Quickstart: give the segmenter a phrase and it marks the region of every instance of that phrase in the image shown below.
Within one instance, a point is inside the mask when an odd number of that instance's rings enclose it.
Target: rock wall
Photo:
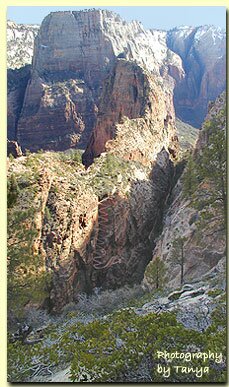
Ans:
[[[32,151],[36,151],[40,149],[49,150],[62,150],[76,147],[77,145],[84,146],[94,125],[97,113],[97,108],[91,91],[82,79],[62,79],[52,82],[46,82],[36,74],[30,81],[26,91],[24,104],[18,124],[17,131],[18,135],[17,138],[23,149],[29,149]]]
[[[200,228],[198,224],[201,218],[201,209],[197,209],[192,203],[192,199],[183,194],[183,176],[181,176],[173,190],[170,199],[171,203],[164,216],[162,233],[158,238],[156,242],[156,246],[153,252],[153,261],[156,257],[160,257],[166,265],[168,275],[167,282],[172,287],[178,287],[180,284],[180,266],[174,264],[174,260],[171,260],[174,240],[179,237],[186,238],[184,245],[185,262],[184,267],[184,278],[185,282],[191,282],[200,280],[206,273],[214,269],[217,265],[225,261],[226,247],[226,242],[225,229],[219,222],[219,216],[216,214],[204,222]],[[220,117],[222,130],[226,130],[226,117],[225,113],[226,99],[226,94],[222,93],[210,107],[206,118],[206,122]],[[209,132],[202,128],[193,153],[193,157],[197,160],[204,148],[210,146],[209,141]],[[203,182],[198,186],[196,195],[201,194],[204,198],[204,184]],[[210,213],[211,207],[209,204],[208,210]],[[223,176],[223,168],[222,170],[222,178]]]
[[[87,167],[93,162],[94,158],[99,156],[103,152],[112,148],[120,155],[127,159],[141,159],[142,163],[144,156],[146,164],[153,160],[155,156],[154,147],[161,147],[166,144],[168,149],[171,140],[171,152],[175,151],[177,138],[175,132],[175,116],[172,98],[172,93],[173,83],[168,85],[167,92],[159,82],[161,76],[152,76],[152,74],[136,64],[123,59],[117,59],[117,62],[111,75],[105,83],[99,106],[99,112],[96,124],[85,152],[83,156],[83,162]],[[142,127],[135,122],[132,129],[122,124],[126,117],[130,120],[143,117],[142,123]],[[139,140],[142,141],[142,135],[146,136],[148,132],[148,144],[143,144],[146,146],[145,150],[141,149],[142,155],[140,153]],[[155,142],[155,138],[152,134],[153,131],[160,134]],[[111,144],[106,142],[117,138],[117,141]],[[147,148],[151,145],[151,151]]]
[[[10,140],[17,140],[17,133],[18,121],[20,116],[24,98],[25,93],[27,85],[29,81],[31,73],[31,65],[26,66],[19,69],[11,70],[7,70],[7,138]]]

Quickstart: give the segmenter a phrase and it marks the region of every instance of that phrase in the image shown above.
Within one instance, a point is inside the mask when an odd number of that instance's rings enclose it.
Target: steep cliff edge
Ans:
[[[19,274],[26,263],[27,254],[31,255],[31,262],[25,272],[29,279],[26,286],[30,287],[32,260],[38,262],[35,272],[42,288],[43,278],[52,277],[46,291],[46,298],[43,294],[38,302],[45,305],[51,311],[58,314],[67,303],[77,300],[79,292],[91,293],[96,286],[105,289],[116,288],[126,284],[140,283],[143,277],[145,268],[151,257],[154,241],[160,230],[164,207],[173,183],[174,169],[172,160],[176,158],[178,150],[178,141],[175,128],[174,111],[171,98],[166,98],[166,93],[156,78],[138,65],[123,59],[118,59],[113,78],[108,80],[105,89],[109,87],[110,92],[105,92],[102,100],[104,112],[98,119],[99,123],[96,130],[98,153],[94,163],[85,171],[83,165],[79,162],[81,155],[78,150],[61,153],[49,153],[28,155],[12,162],[9,171],[9,195],[18,192],[16,200],[9,209],[10,245],[10,263],[14,260],[14,245],[16,241],[20,244],[20,236],[18,232],[17,214],[22,213],[20,230],[29,226],[32,239],[28,239],[28,252],[20,257],[21,263],[12,269],[12,284],[18,278],[14,270]],[[32,202],[31,215],[27,214]],[[31,297],[26,295],[27,303]],[[36,297],[31,296],[33,303]],[[128,81],[128,89],[124,81]],[[41,273],[41,281],[37,273]],[[12,289],[20,286],[15,284]],[[11,228],[11,222],[16,228]],[[23,252],[23,241],[21,248]]]
[[[9,170],[9,197],[13,199],[9,209],[10,245],[9,264],[12,283],[10,289],[14,293],[13,289],[20,288],[21,272],[25,270],[22,290],[24,306],[36,303],[37,291],[33,292],[32,279],[36,278],[42,291],[37,303],[58,314],[66,304],[76,300],[80,292],[90,293],[97,287],[108,289],[141,282],[145,267],[150,260],[155,238],[160,229],[164,206],[172,185],[174,170],[172,161],[177,157],[178,147],[172,93],[174,83],[166,70],[160,76],[160,64],[154,56],[148,57],[146,47],[141,58],[137,53],[146,36],[152,35],[149,31],[145,32],[139,23],[128,24],[112,13],[104,11],[83,12],[60,12],[51,14],[44,20],[36,40],[32,74],[27,86],[23,105],[17,127],[17,137],[22,147],[34,150],[41,148],[58,150],[83,145],[83,141],[94,127],[89,144],[84,156],[85,165],[90,166],[86,171],[79,161],[81,153],[75,150],[65,152],[28,155],[11,162]],[[129,33],[136,37],[137,49],[133,44],[124,50],[126,42],[121,36],[114,40],[114,30],[119,25],[123,33],[126,39]],[[25,248],[23,238],[20,244],[21,230],[24,230],[27,240]],[[22,299],[19,291],[11,300]],[[116,57],[125,50],[125,58]],[[14,251],[14,244],[18,242],[18,250]],[[82,53],[82,44],[86,51]],[[30,289],[27,295],[25,289]]]
[[[9,298],[9,309],[16,314],[21,313],[25,306],[42,305],[57,314],[69,302],[76,301],[80,292],[91,293],[95,287],[114,288],[127,284],[141,283],[144,273],[144,269],[150,259],[155,237],[159,233],[164,204],[172,183],[173,167],[166,151],[162,149],[157,155],[152,169],[139,165],[135,161],[129,162],[111,154],[105,154],[85,172],[70,154],[49,153],[20,157],[9,166],[8,191],[9,204],[8,225],[9,232],[8,249],[9,260],[8,264],[9,274],[8,290]]]
[[[216,99],[215,103],[211,104],[204,124],[191,157],[182,176],[175,187],[172,194],[172,203],[164,217],[162,235],[158,238],[153,255],[153,261],[159,256],[166,265],[168,274],[167,279],[170,285],[176,287],[180,285],[181,268],[174,256],[174,241],[181,240],[179,251],[175,250],[178,256],[183,248],[184,260],[184,282],[197,281],[211,271],[218,270],[217,266],[222,269],[225,262],[226,255],[225,217],[227,212],[226,207],[226,117],[225,111],[226,101],[226,96],[224,92]]]
[[[83,156],[83,163],[87,166],[93,162],[94,158],[99,156],[104,150],[109,150],[113,147],[118,154],[127,159],[134,159],[143,162],[144,158],[146,164],[154,160],[156,147],[159,152],[162,142],[175,158],[176,153],[177,139],[175,128],[175,117],[172,96],[173,82],[167,84],[167,92],[160,76],[154,76],[148,71],[138,65],[123,59],[117,59],[117,62],[111,75],[105,83],[102,96],[100,98],[98,118],[86,150]],[[142,127],[137,131],[129,129],[129,134],[125,128],[121,123],[127,118],[131,120],[136,119],[135,123],[140,122],[139,118],[142,118]],[[107,142],[117,138],[117,147],[115,141],[108,144]],[[135,133],[138,133],[140,144],[137,138],[133,138]],[[153,143],[154,137],[158,133],[157,141]],[[143,142],[145,142],[146,150],[143,149]],[[148,144],[146,139],[148,133]],[[122,153],[122,146],[124,150]]]

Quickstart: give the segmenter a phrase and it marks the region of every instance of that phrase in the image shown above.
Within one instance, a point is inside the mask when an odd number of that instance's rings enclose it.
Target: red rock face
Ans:
[[[146,91],[147,80],[140,67],[132,63],[119,59],[114,69],[112,74],[106,82],[104,86],[99,108],[99,113],[97,122],[83,158],[85,165],[90,165],[95,157],[99,156],[105,149],[105,145],[107,141],[113,139],[115,135],[115,124],[121,122],[123,116],[125,116],[131,119],[142,116],[145,107]]]
[[[173,85],[168,85],[167,92],[162,89],[157,82],[152,81],[153,77],[136,64],[119,58],[112,74],[105,84],[99,107],[99,113],[96,125],[91,136],[89,143],[83,157],[83,162],[87,167],[93,162],[94,158],[98,156],[106,150],[110,149],[110,145],[106,142],[115,138],[117,133],[117,124],[123,123],[124,117],[131,119],[145,117],[147,121],[145,131],[147,131],[147,126],[153,128],[158,129],[159,133],[163,133],[163,127],[167,134],[167,139],[164,138],[165,142],[169,139],[174,129],[174,112],[171,89]],[[138,158],[142,160],[141,152],[134,150],[134,143],[130,154],[123,155],[123,157],[133,159],[133,155],[138,153]],[[120,153],[121,135],[122,130],[120,126],[120,135],[118,141],[118,147]],[[168,83],[168,78],[164,80]],[[149,154],[146,158],[150,159]],[[131,136],[131,130],[129,135]],[[123,138],[126,138],[124,134]],[[127,148],[125,147],[125,153]]]
[[[148,69],[154,73],[155,78],[161,78],[159,72],[160,64],[153,54],[153,49],[149,46],[145,47],[145,40],[152,38],[151,33],[144,30],[139,23],[126,24],[118,16],[107,11],[90,11],[88,12],[62,12],[52,13],[45,18],[35,41],[32,76],[27,88],[22,109],[17,127],[17,138],[23,149],[27,148],[33,151],[40,149],[64,150],[73,147],[86,147],[90,134],[95,126],[106,126],[106,130],[100,130],[100,139],[95,141],[94,150],[95,155],[100,154],[106,141],[111,138],[111,126],[123,116],[134,118],[141,116],[145,90],[142,82],[144,77],[138,69],[135,62]],[[106,107],[106,100],[109,96],[112,87],[112,99]],[[120,64],[116,65],[116,57],[125,58],[118,60]],[[104,114],[109,114],[106,123],[104,119]],[[131,61],[132,66],[123,63]],[[100,118],[96,121],[98,109]],[[119,28],[123,35],[117,34]],[[142,50],[142,56],[139,56],[139,50]],[[124,66],[129,66],[128,72]]]
[[[35,43],[32,76],[26,91],[24,102],[17,129],[18,139],[23,149],[27,148],[33,151],[40,149],[62,150],[78,146],[83,148],[87,144],[90,132],[94,126],[97,112],[96,100],[99,94],[102,81],[106,77],[115,58],[111,43],[101,31],[102,27],[102,22],[104,15],[100,12],[81,13],[59,12],[47,16],[43,22]],[[10,127],[13,122],[9,121]]]

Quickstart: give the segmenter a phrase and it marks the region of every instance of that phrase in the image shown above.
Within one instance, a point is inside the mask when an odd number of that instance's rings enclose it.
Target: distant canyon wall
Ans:
[[[76,12],[57,12],[49,14],[44,20],[40,28],[36,26],[23,26],[8,22],[8,67],[12,69],[32,62],[30,70],[8,70],[8,127],[9,139],[18,141],[23,150],[28,149],[35,151],[42,149],[62,150],[77,147],[85,149],[93,140],[95,131],[100,125],[105,90],[112,77],[118,82],[115,72],[117,67],[117,60],[133,62],[150,72],[161,84],[167,94],[166,98],[170,106],[173,99],[177,116],[199,128],[207,111],[208,102],[215,99],[218,94],[225,89],[225,33],[218,28],[206,26],[196,28],[182,27],[167,32],[154,30],[145,30],[139,22],[126,23],[117,15],[109,11],[91,10]],[[122,111],[130,118],[136,116],[128,111]],[[110,113],[117,120],[120,112]],[[34,52],[32,59],[32,44],[35,37]],[[28,52],[28,56],[24,56],[23,45]]]

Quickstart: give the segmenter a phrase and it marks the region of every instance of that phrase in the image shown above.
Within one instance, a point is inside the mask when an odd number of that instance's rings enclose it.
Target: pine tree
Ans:
[[[190,155],[187,162],[184,175],[183,178],[183,196],[187,198],[191,197],[191,196],[196,190],[199,183],[198,178],[197,171],[197,167],[194,160],[192,155]]]
[[[226,227],[227,201],[226,188],[226,135],[223,129],[222,118],[222,113],[206,123],[205,128],[208,134],[208,145],[204,148],[198,161],[197,170],[200,178],[203,183],[201,192],[197,194],[195,203],[198,208],[205,209],[209,214],[209,209],[213,216],[215,212],[219,216],[220,216],[225,227]]]
[[[172,244],[172,252],[171,259],[170,259],[173,264],[181,266],[180,267],[180,282],[182,286],[184,282],[184,275],[185,255],[185,251],[184,246],[187,239],[186,237],[179,237],[175,239]]]
[[[150,285],[151,285],[157,289],[163,288],[164,284],[165,286],[166,278],[166,268],[164,262],[158,257],[156,257],[148,266],[146,270],[146,277]]]
[[[205,147],[201,150],[199,155],[195,158],[191,155],[188,160],[185,172],[183,178],[183,195],[187,198],[191,198],[193,207],[197,208],[200,211],[202,226],[208,222],[210,222],[217,218],[222,225],[226,227],[227,202],[226,187],[226,139],[225,126],[226,114],[224,109],[222,109],[211,119],[205,123],[203,130],[205,132],[206,142]]]
[[[19,195],[20,191],[16,178],[14,174],[11,174],[7,181],[7,204],[8,208],[12,207],[14,206]]]

